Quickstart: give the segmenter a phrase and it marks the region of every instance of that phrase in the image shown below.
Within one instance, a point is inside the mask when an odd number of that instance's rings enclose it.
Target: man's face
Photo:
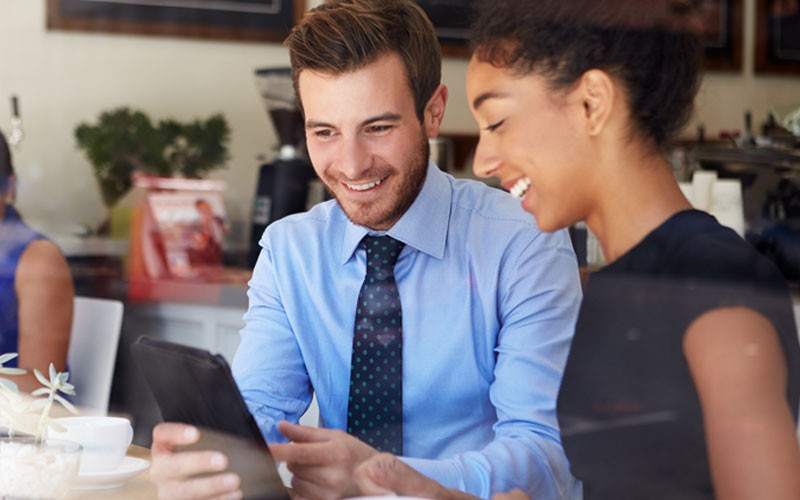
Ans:
[[[424,182],[428,158],[428,134],[415,113],[414,100],[401,59],[396,54],[388,54],[360,70],[339,75],[333,75],[305,70],[300,73],[298,86],[304,109],[308,152],[316,172],[353,223],[377,230],[387,230],[398,220],[414,201]]]

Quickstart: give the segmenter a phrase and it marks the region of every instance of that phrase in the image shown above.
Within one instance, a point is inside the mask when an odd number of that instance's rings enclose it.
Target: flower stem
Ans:
[[[46,423],[52,404],[56,391],[54,390],[49,393],[47,402],[43,410],[40,418],[37,427],[35,438],[35,442],[37,446],[42,444],[43,439],[43,435],[46,428]]]

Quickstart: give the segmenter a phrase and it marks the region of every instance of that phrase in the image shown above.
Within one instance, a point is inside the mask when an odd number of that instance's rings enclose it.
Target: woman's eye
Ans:
[[[489,132],[493,132],[499,128],[505,121],[506,120],[501,120],[497,122],[496,122],[485,127],[484,131],[485,130]]]

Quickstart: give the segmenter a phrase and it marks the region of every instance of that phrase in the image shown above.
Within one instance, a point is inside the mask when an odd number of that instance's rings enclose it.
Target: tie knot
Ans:
[[[374,274],[377,279],[384,279],[393,273],[393,269],[399,255],[405,244],[389,236],[365,236],[362,240],[365,246],[367,254],[367,270],[368,274]]]

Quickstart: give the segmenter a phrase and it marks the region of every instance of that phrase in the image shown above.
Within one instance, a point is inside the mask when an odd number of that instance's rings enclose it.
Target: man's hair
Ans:
[[[14,171],[9,148],[4,135],[0,131],[0,189],[5,190],[10,177],[14,176]]]
[[[395,53],[401,58],[405,67],[409,85],[414,97],[417,117],[422,121],[426,104],[441,81],[441,53],[435,30],[423,10],[411,0],[331,0],[309,11],[290,33],[284,43],[289,48],[293,82],[301,109],[302,103],[298,85],[299,74],[305,69],[335,75],[356,71],[374,62],[383,55]]]
[[[474,56],[497,67],[508,68],[521,75],[535,73],[545,77],[552,89],[568,89],[588,70],[601,68],[623,84],[635,132],[661,147],[679,131],[691,115],[701,75],[701,55],[699,39],[692,23],[697,0],[645,2],[638,0],[493,0],[476,3],[476,18],[472,27],[471,46]]]

